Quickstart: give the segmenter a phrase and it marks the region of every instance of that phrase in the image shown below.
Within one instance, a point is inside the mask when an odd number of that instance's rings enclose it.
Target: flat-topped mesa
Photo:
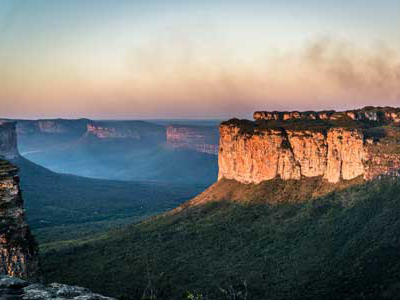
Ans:
[[[177,125],[169,125],[166,129],[166,134],[167,144],[171,147],[177,149],[186,149],[193,150],[198,152],[210,154],[214,155],[218,155],[219,146],[218,145],[218,128],[209,126],[199,126]]]
[[[382,123],[400,123],[400,108],[386,107],[366,107],[361,109],[344,111],[342,112],[337,112],[333,110],[325,111],[307,111],[301,112],[297,111],[285,112],[279,112],[275,111],[271,112],[265,111],[256,111],[253,115],[254,120],[271,120],[282,121],[303,119],[304,120],[324,120],[335,121],[342,120],[365,121],[372,121]]]
[[[0,158],[10,159],[14,159],[19,156],[17,145],[16,122],[6,121],[0,121]]]
[[[331,183],[358,178],[371,179],[384,174],[400,174],[400,144],[396,141],[400,140],[400,128],[370,121],[381,120],[382,112],[375,108],[374,114],[364,114],[370,116],[367,123],[354,120],[343,125],[331,121],[335,113],[319,113],[315,119],[303,119],[285,123],[283,113],[273,112],[272,116],[279,115],[281,119],[274,121],[252,121],[235,119],[222,123],[220,129],[219,170],[219,178],[233,179],[243,183],[256,183],[277,178],[285,180],[298,180],[305,177],[320,177]],[[394,113],[400,110],[384,108],[390,117],[391,123],[397,123]],[[303,113],[291,114],[296,118]],[[330,119],[323,119],[326,114]]]
[[[13,165],[4,160],[0,160],[0,275],[7,275],[21,277],[21,278],[34,280],[38,278],[39,268],[38,263],[37,248],[24,217],[23,202],[19,186],[19,179],[17,175],[17,168]]]
[[[135,131],[131,130],[125,128],[125,129],[108,126],[103,126],[92,124],[88,124],[87,127],[87,132],[92,135],[96,136],[96,137],[101,139],[118,138],[128,138],[136,140],[139,140],[140,138],[139,134]]]
[[[119,140],[124,139],[132,141],[165,141],[165,128],[159,125],[153,124],[143,121],[93,121],[87,125],[86,135],[100,139],[108,139]]]

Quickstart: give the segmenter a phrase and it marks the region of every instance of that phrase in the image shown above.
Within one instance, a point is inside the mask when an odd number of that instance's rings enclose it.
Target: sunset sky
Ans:
[[[242,1],[111,0],[0,0],[0,117],[23,118],[56,117],[79,117],[125,119],[144,118],[210,118],[249,117],[254,110],[346,109],[370,105],[385,105],[400,106],[400,0],[335,0]]]

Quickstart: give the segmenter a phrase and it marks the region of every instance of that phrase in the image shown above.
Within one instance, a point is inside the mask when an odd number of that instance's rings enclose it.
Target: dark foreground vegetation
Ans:
[[[126,299],[293,299],[397,299],[400,291],[400,180],[391,178],[385,178],[330,194],[302,204],[297,203],[269,205],[222,201],[186,208],[180,212],[167,214],[121,229],[102,234],[89,241],[76,240],[67,245],[61,245],[42,252],[42,262],[47,280],[83,285],[96,291]]]

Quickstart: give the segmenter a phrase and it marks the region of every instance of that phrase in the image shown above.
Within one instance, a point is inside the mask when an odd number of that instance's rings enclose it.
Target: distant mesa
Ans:
[[[93,123],[87,125],[87,133],[95,136],[101,139],[118,138],[128,138],[138,140],[142,139],[141,138],[139,134],[136,130],[132,130],[131,128],[124,127],[126,128],[119,128],[115,126],[110,126],[98,125]]]
[[[99,139],[114,139],[112,140],[124,139],[132,141],[145,142],[151,142],[160,143],[165,142],[165,127],[159,125],[153,124],[143,121],[93,121],[87,124],[87,128],[86,135],[90,137],[95,137]]]
[[[203,153],[214,155],[218,155],[219,144],[219,133],[217,127],[209,126],[198,126],[176,125],[169,125],[166,130],[167,143],[170,147],[178,149],[188,149]]]
[[[58,135],[82,135],[86,131],[86,127],[89,122],[89,119],[78,119],[74,120],[64,119],[44,119],[42,120],[17,120],[17,134],[22,135],[29,135],[42,134],[47,135],[51,134]]]

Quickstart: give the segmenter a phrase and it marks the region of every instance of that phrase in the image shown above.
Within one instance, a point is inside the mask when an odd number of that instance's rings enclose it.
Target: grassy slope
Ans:
[[[68,240],[94,233],[112,227],[132,222],[170,209],[188,199],[205,188],[201,185],[169,184],[143,183],[92,179],[76,176],[54,173],[23,158],[19,158],[14,163],[20,167],[21,186],[29,223],[41,244],[61,240]]]
[[[273,205],[243,203],[222,201],[187,208],[178,213],[166,214],[148,221],[102,235],[90,241],[80,241],[42,253],[44,270],[48,280],[83,285],[102,292],[130,299],[141,299],[152,292],[160,299],[183,299],[186,292],[201,294],[206,299],[395,299],[400,291],[400,220],[400,181],[391,179],[372,182],[328,195],[310,202]]]

